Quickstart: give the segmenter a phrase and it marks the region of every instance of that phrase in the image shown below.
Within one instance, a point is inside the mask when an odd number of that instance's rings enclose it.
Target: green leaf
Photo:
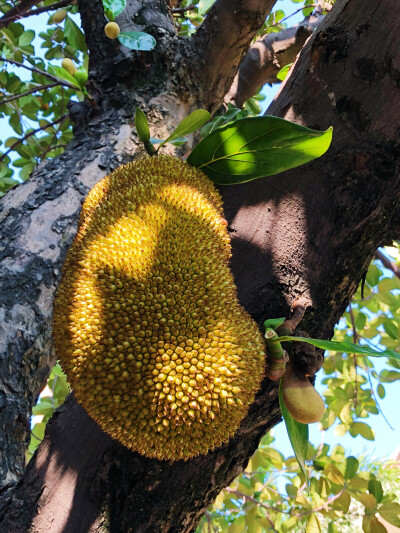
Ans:
[[[276,330],[286,319],[283,317],[284,318],[268,319],[263,323],[264,328],[271,328]]]
[[[65,18],[64,30],[64,34],[67,39],[69,44],[78,50],[83,51],[81,52],[86,52],[87,48],[84,34],[74,21],[69,17]]]
[[[372,441],[375,439],[374,434],[370,426],[362,422],[354,422],[350,427],[349,431],[352,436],[355,437],[358,435],[360,435],[364,438],[368,440]]]
[[[187,159],[189,164],[200,169],[213,181],[218,184],[232,184],[246,182],[261,177],[272,175],[308,162],[324,154],[329,147],[332,137],[332,127],[324,132],[309,129],[276,117],[269,116],[244,118],[227,124],[215,130],[206,137],[196,146]]]
[[[129,32],[119,33],[118,39],[121,43],[128,48],[135,50],[148,51],[152,50],[156,44],[156,40],[150,35],[144,32],[134,31]]]
[[[387,530],[385,526],[374,516],[365,515],[362,521],[362,525],[364,533],[387,533]]]
[[[381,517],[386,520],[391,524],[397,527],[400,527],[400,504],[394,502],[392,503],[385,503],[379,506],[378,511]]]
[[[306,529],[306,533],[322,533],[322,530],[321,525],[316,515],[317,514],[311,514],[308,519],[307,522]]]
[[[35,36],[35,32],[32,30],[27,30],[22,33],[23,34],[19,37],[18,42],[19,46],[26,46],[30,44],[34,38]]]
[[[49,65],[48,72],[56,76],[62,80],[64,80],[73,85],[78,89],[80,90],[80,87],[78,81],[67,71],[63,68],[59,66]]]
[[[385,389],[382,384],[379,384],[377,388],[377,392],[379,397],[382,399],[385,397]]]
[[[288,63],[290,64],[286,65],[280,69],[280,70],[277,74],[277,78],[282,81],[286,78],[288,74],[291,67],[292,67],[293,63]]]
[[[345,477],[347,479],[352,479],[356,474],[359,466],[359,462],[355,457],[351,456],[350,456],[346,458]]]
[[[384,382],[393,382],[400,379],[400,372],[393,370],[382,370],[380,374],[379,375],[380,380]]]
[[[150,142],[150,132],[148,122],[145,114],[140,108],[136,108],[135,113],[135,125],[138,135],[139,139],[144,143]]]
[[[370,493],[374,495],[378,503],[382,502],[383,495],[383,491],[381,482],[375,479],[370,479],[368,483],[368,490]]]
[[[366,346],[360,346],[351,342],[343,341],[340,342],[315,339],[303,337],[280,336],[273,339],[273,342],[277,342],[294,341],[305,342],[314,346],[325,350],[350,353],[351,354],[372,356],[375,357],[386,357],[395,359],[400,361],[400,353],[390,350],[378,351]]]
[[[110,10],[115,18],[118,15],[125,9],[126,5],[126,0],[103,0],[103,6],[105,11]]]
[[[289,413],[284,403],[282,387],[282,380],[281,378],[279,389],[279,399],[280,407],[290,441],[294,452],[301,469],[305,476],[306,480],[308,480],[308,472],[305,464],[305,460],[307,455],[309,435],[308,425],[300,423],[293,419]]]
[[[203,109],[199,109],[194,111],[181,121],[176,128],[172,133],[160,146],[160,147],[164,144],[180,137],[183,137],[195,131],[200,128],[210,119],[211,115],[209,112]]]

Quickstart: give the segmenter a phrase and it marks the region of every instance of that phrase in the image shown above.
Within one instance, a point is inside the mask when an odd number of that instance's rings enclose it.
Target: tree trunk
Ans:
[[[132,108],[139,104],[149,111],[153,137],[166,119],[172,126],[188,109],[176,87],[183,82],[182,72],[177,71],[168,78],[162,76],[163,92],[153,87],[150,96],[139,91],[129,92],[126,78],[113,86],[106,74],[105,91],[99,113],[89,118],[89,124],[62,156],[39,170],[30,181],[7,194],[3,202],[4,268],[11,281],[4,295],[8,303],[5,332],[9,355],[1,360],[0,377],[6,393],[0,415],[1,426],[10,432],[7,441],[3,440],[2,466],[8,474],[0,508],[0,529],[9,532],[41,531],[82,533],[87,531],[138,532],[190,532],[221,489],[242,471],[263,434],[279,420],[276,384],[265,381],[235,437],[219,449],[189,461],[166,462],[149,459],[129,451],[103,433],[71,396],[48,424],[45,439],[29,465],[24,477],[14,486],[22,471],[22,452],[27,439],[29,413],[51,360],[49,331],[51,302],[65,252],[72,239],[82,197],[99,178],[131,157],[138,143],[132,135]],[[324,158],[280,175],[240,185],[221,187],[233,248],[232,266],[240,301],[260,324],[265,318],[287,316],[294,299],[302,295],[309,304],[301,328],[316,337],[329,338],[377,248],[399,236],[400,146],[398,141],[400,64],[399,16],[389,0],[365,3],[361,0],[340,0],[307,42],[281,92],[267,112],[316,129],[334,128],[333,144]],[[204,85],[190,101],[191,106],[206,98]],[[151,70],[167,59],[159,56],[151,62]],[[210,107],[218,105],[212,94],[206,99]],[[123,58],[117,60],[117,66],[134,60]],[[226,74],[226,93],[231,81],[231,74]]]

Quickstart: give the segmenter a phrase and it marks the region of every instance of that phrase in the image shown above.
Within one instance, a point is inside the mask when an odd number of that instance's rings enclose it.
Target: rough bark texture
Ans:
[[[258,89],[267,83],[273,84],[278,82],[277,74],[283,67],[295,61],[297,55],[301,50],[306,40],[325,17],[317,14],[306,18],[303,22],[296,26],[284,30],[278,33],[272,33],[268,34],[263,38],[257,41],[251,46],[242,62],[232,85],[229,91],[225,97],[225,101],[233,103],[238,107],[242,107],[245,101],[255,94]]]
[[[300,328],[315,337],[328,338],[379,245],[399,237],[400,147],[398,139],[400,66],[399,13],[394,11],[390,0],[365,4],[362,0],[340,0],[305,46],[281,92],[268,112],[319,130],[334,125],[333,145],[322,159],[277,176],[233,187],[221,187],[233,245],[232,269],[238,286],[239,300],[257,320],[288,315],[291,302],[302,294],[310,304]],[[279,419],[276,387],[266,380],[235,438],[216,451],[187,462],[168,463],[148,459],[128,451],[101,432],[71,397],[51,421],[44,441],[15,490],[5,489],[0,514],[0,530],[10,532],[42,531],[83,533],[87,531],[192,532],[205,508],[228,482],[242,470],[264,432]],[[4,242],[9,243],[4,253],[5,275],[14,276],[5,293],[14,314],[6,314],[5,332],[11,356],[1,359],[1,378],[7,394],[0,413],[2,429],[27,431],[27,415],[43,371],[49,357],[47,351],[50,304],[62,259],[74,231],[80,201],[93,182],[135,150],[126,106],[116,112],[114,99],[104,124],[93,118],[89,135],[64,158],[48,164],[34,179],[8,194],[5,201]],[[154,109],[150,115],[155,126],[167,107],[176,111],[167,93],[161,99],[153,98],[151,105],[162,102],[161,110]],[[15,437],[7,451],[18,456]],[[15,470],[14,480],[21,474]],[[26,308],[20,311],[19,302]]]
[[[185,66],[185,75],[187,75],[186,67],[189,67],[190,77],[190,88],[191,94],[186,95],[190,101],[196,100],[198,104],[214,112],[218,109],[233,80],[239,66],[247,51],[252,40],[277,0],[249,0],[245,2],[241,0],[218,0],[210,10],[205,21],[193,37],[188,45],[182,53]]]

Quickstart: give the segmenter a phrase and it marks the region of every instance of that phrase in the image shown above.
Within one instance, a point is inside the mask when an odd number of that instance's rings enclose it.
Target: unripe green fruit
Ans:
[[[80,87],[84,87],[88,79],[88,73],[86,69],[83,67],[79,67],[73,75],[78,82],[80,86]]]
[[[62,62],[62,68],[64,68],[67,72],[73,76],[77,70],[77,68],[72,60],[68,58],[64,58]]]
[[[108,38],[113,39],[117,38],[120,33],[120,29],[118,24],[114,22],[108,22],[104,29],[105,33]]]
[[[325,405],[323,399],[311,384],[305,375],[296,373],[291,365],[289,365],[283,377],[282,388],[284,403],[291,416],[297,421],[301,423],[306,424],[317,422],[321,419],[325,411]]]
[[[55,12],[55,13],[52,17],[52,21],[57,24],[62,22],[66,17],[67,16],[67,12],[63,9],[59,9],[59,10]]]

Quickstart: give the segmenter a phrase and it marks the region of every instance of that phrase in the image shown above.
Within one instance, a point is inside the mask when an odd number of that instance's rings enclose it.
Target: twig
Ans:
[[[56,76],[49,73],[41,70],[36,67],[31,67],[17,61],[1,57],[0,62],[2,61],[7,62],[26,69],[41,75],[43,75],[56,82],[60,85],[63,85],[73,89],[76,90],[78,89],[77,86],[73,85],[66,81],[61,79]]]
[[[61,122],[59,128],[55,131],[49,144],[45,151],[41,154],[40,159],[42,162],[45,157],[51,150],[63,147],[67,146],[63,144],[60,145],[52,146],[52,144],[56,138],[57,140],[57,135],[60,131],[60,128],[62,124]],[[53,387],[54,387],[57,377],[56,375],[54,380]]]
[[[400,278],[400,269],[398,265],[394,262],[389,260],[389,258],[378,249],[375,254],[375,258],[381,261],[384,267],[392,271],[394,275],[398,278]]]
[[[33,130],[23,137],[11,145],[11,147],[4,153],[0,156],[0,162],[18,145],[26,140],[40,131],[43,131],[63,121],[67,118],[68,118],[68,114],[65,115],[44,126]]]
[[[301,297],[294,301],[292,308],[292,316],[288,319],[283,322],[277,329],[279,335],[292,335],[294,331],[303,318],[306,310],[307,299]]]
[[[10,102],[20,98],[38,91],[40,91],[56,86],[60,85],[60,83],[59,82],[55,82],[53,83],[39,86],[31,89],[23,93],[17,94],[19,95],[14,95],[11,97],[0,101],[0,105],[2,105]]]
[[[270,26],[268,27],[273,27],[278,26],[293,16],[302,11],[305,9],[312,7],[316,7],[319,5],[317,4],[309,4],[311,5],[303,6],[303,7],[298,9],[289,15],[285,17],[278,22],[273,24]]]
[[[197,6],[193,4],[190,5],[186,7],[172,8],[171,11],[174,14],[182,14],[188,11],[195,9]]]
[[[11,15],[7,13],[0,19],[0,28],[5,27],[12,22],[18,19],[41,14],[41,13],[56,10],[74,3],[75,0],[60,0],[60,1],[50,5],[40,7],[36,9],[32,10],[27,10],[23,11],[19,10],[19,12]],[[19,8],[17,5],[15,9]]]
[[[224,489],[224,490],[229,493],[235,494],[246,499],[250,501],[256,505],[261,507],[267,511],[273,510],[275,511],[276,510],[275,506],[274,508],[270,506],[259,501],[253,497],[236,490],[229,487],[228,487]],[[266,517],[271,526],[272,530],[276,532],[277,533],[279,533],[274,526],[274,522],[271,519],[268,513],[269,512],[265,512]],[[289,514],[291,513],[285,510],[281,509],[277,512],[287,513],[285,514]]]
[[[349,307],[349,314],[353,331],[353,342],[354,344],[358,344],[358,335],[356,329],[354,314],[350,302]],[[358,381],[357,367],[358,368],[357,362],[357,358],[355,354],[353,354],[353,359],[355,371],[356,372],[355,379],[354,405],[355,409],[357,407],[358,395],[357,389]]]

